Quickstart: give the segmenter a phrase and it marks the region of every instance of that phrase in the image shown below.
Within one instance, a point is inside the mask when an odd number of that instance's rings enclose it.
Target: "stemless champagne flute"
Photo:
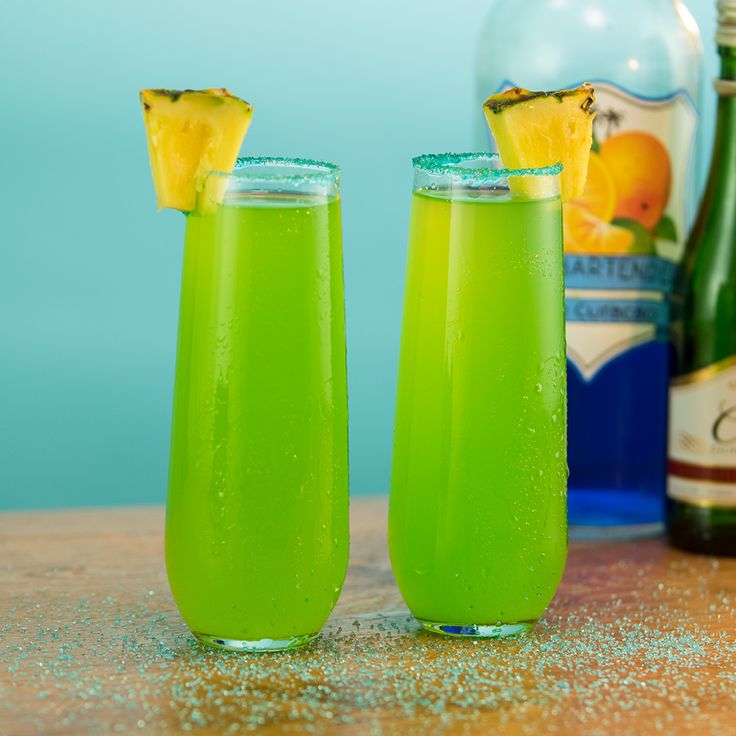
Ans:
[[[504,170],[497,157],[486,154],[425,155],[416,159],[400,361],[389,521],[390,553],[396,580],[411,611],[425,628],[450,635],[499,637],[530,629],[552,599],[563,573],[567,549],[566,506],[566,395],[563,260],[559,165],[538,169]]]
[[[330,164],[297,159],[241,158],[232,174],[211,173],[204,186],[201,206],[187,217],[166,526],[166,564],[172,592],[185,622],[202,643],[238,651],[269,651],[297,647],[315,637],[334,607],[344,579],[348,556],[348,462],[346,361],[338,168]]]

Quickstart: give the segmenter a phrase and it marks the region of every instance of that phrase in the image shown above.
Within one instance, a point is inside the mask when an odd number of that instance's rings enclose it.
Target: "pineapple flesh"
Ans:
[[[232,172],[252,117],[252,106],[224,89],[184,90],[144,89],[140,94],[147,135],[150,161],[158,207],[190,212],[196,208],[199,191],[207,174],[212,171]]]
[[[561,196],[563,201],[569,201],[581,195],[584,189],[592,140],[594,91],[592,85],[586,83],[575,89],[550,92],[533,92],[518,87],[490,96],[484,104],[484,112],[505,167],[515,169],[534,168],[562,163]]]

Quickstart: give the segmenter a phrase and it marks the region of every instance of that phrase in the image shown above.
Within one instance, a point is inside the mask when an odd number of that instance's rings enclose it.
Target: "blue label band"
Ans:
[[[654,256],[613,256],[579,255],[565,254],[565,273],[566,287],[576,289],[616,289],[661,291],[667,293],[671,290],[676,265],[670,261]]]
[[[669,316],[669,303],[638,299],[591,299],[569,298],[565,301],[566,313],[566,321],[571,322],[641,323],[653,324],[661,328],[667,327]]]

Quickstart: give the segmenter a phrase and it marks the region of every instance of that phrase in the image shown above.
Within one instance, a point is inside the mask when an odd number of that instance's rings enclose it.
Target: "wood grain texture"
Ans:
[[[321,638],[313,645],[295,653],[251,656],[207,652],[193,643],[170,598],[163,565],[162,508],[144,508],[0,514],[0,734],[4,736],[195,733],[442,734],[631,734],[736,734],[736,561],[694,556],[668,549],[660,538],[629,543],[573,543],[564,581],[550,610],[531,636],[507,642],[450,640],[420,632],[411,620],[392,579],[386,545],[386,500],[379,498],[353,500],[351,565],[341,599]]]

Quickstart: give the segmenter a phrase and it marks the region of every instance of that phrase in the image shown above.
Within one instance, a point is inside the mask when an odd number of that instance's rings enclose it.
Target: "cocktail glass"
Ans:
[[[333,608],[343,583],[348,557],[348,457],[345,335],[338,169],[334,165],[298,159],[241,158],[232,174],[213,173],[206,180],[198,209],[187,216],[166,526],[166,562],[171,588],[184,621],[202,643],[242,652],[280,650],[302,645],[316,636]]]
[[[450,635],[489,637],[513,635],[530,629],[551,601],[563,573],[567,550],[566,501],[566,382],[563,259],[559,165],[539,169],[505,170],[496,156],[475,153],[416,157],[395,426],[389,526],[391,559],[397,583],[412,613],[426,629]]]

